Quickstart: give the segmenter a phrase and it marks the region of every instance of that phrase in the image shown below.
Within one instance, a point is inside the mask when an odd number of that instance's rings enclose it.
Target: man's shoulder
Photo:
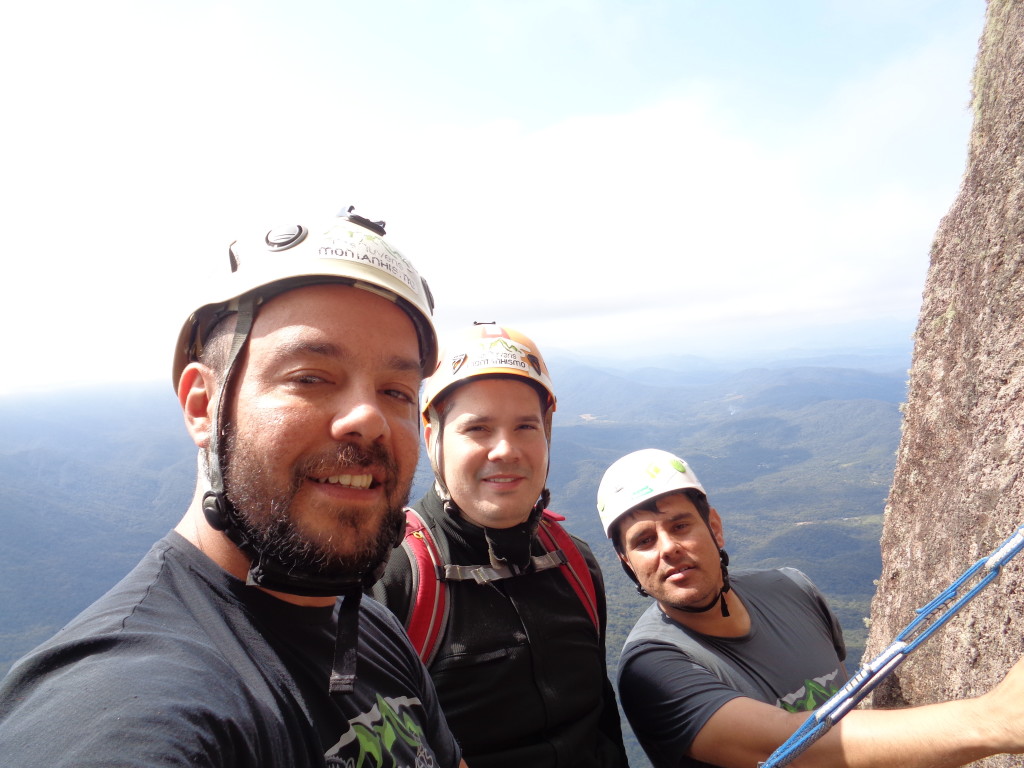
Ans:
[[[549,509],[545,509],[545,519],[548,525],[559,529],[564,532],[565,537],[577,548],[586,561],[591,570],[597,568],[597,561],[588,542],[577,534],[571,532],[565,524],[566,518],[562,515]]]
[[[820,592],[808,576],[798,569],[790,567],[782,567],[770,569],[742,570],[729,575],[734,586],[746,600],[809,599],[817,600],[820,596]]]
[[[660,608],[657,602],[653,602],[640,616],[629,633],[623,647],[622,654],[624,659],[639,645],[648,642],[661,642],[675,645],[677,641],[688,637],[679,625],[668,620]]]
[[[817,595],[817,590],[806,575],[794,568],[776,568],[772,569],[752,569],[737,571],[730,574],[730,579],[745,601],[801,600]],[[666,617],[656,602],[650,605],[639,618],[627,637],[622,653],[625,659],[645,644],[658,644],[670,646],[686,652],[706,654],[705,643],[696,638],[682,626]]]
[[[786,566],[777,568],[763,569],[752,569],[730,570],[730,578],[734,581],[767,585],[791,582],[803,587],[808,586],[813,588],[813,583],[808,576],[796,568]]]
[[[129,632],[133,627],[155,620],[158,626],[168,624],[167,618],[156,618],[154,614],[176,609],[177,599],[168,600],[168,592],[188,592],[178,583],[188,570],[187,566],[180,562],[181,554],[176,548],[174,539],[168,535],[155,543],[135,567],[110,589],[81,612],[44,645],[92,635]]]
[[[384,629],[389,632],[394,631],[401,633],[405,631],[393,612],[380,601],[371,594],[367,594],[360,600],[360,622],[377,629]]]
[[[272,686],[252,687],[258,672],[245,676],[220,649],[189,634],[130,631],[85,634],[42,647],[17,663],[0,686],[0,750],[22,765],[147,765],[147,756],[160,755],[167,765],[190,764],[202,754],[212,762],[216,755],[232,754],[243,763],[258,754],[257,741],[281,739],[270,733],[280,725]],[[110,752],[115,745],[121,756],[115,758]]]
[[[433,523],[439,520],[444,513],[443,503],[436,489],[437,488],[431,487],[414,503],[410,504],[408,508],[414,511],[429,523]]]
[[[428,556],[428,547],[432,545],[440,550],[445,544],[444,533],[434,519],[422,506],[428,497],[424,497],[414,505],[406,508],[406,526],[403,531],[401,543],[390,552],[383,571],[378,579],[367,591],[374,599],[399,616],[405,617],[408,611],[414,585],[419,584],[420,570],[416,560]]]
[[[52,764],[103,765],[102,747],[115,741],[129,754],[198,754],[206,737],[242,717],[254,701],[226,646],[240,643],[231,627],[204,624],[194,611],[184,610],[179,592],[190,586],[167,576],[172,551],[161,541],[128,576],[52,638],[17,662],[0,685],[0,742],[6,748],[21,744],[24,736],[45,734],[46,749],[33,749],[30,757]]]
[[[117,670],[136,664],[148,665],[155,676],[174,666],[183,668],[166,674],[172,679],[202,665],[208,667],[224,656],[224,646],[212,636],[229,632],[216,626],[226,622],[223,596],[216,593],[195,570],[194,554],[182,547],[174,535],[168,535],[156,543],[131,572],[52,637],[28,655],[25,662],[43,666],[50,671],[80,669],[94,675],[117,674]]]

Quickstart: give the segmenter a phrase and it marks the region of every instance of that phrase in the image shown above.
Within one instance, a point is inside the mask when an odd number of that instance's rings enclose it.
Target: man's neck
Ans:
[[[221,568],[233,576],[243,581],[247,579],[251,561],[222,531],[214,530],[209,524],[199,502],[195,498],[184,516],[174,530],[189,541]],[[315,597],[303,596],[257,588],[283,601],[296,605],[310,607],[322,607],[334,604],[336,597]]]
[[[698,633],[714,637],[723,637],[728,638],[741,637],[749,633],[751,624],[749,612],[735,591],[731,590],[725,594],[730,616],[723,616],[721,609],[721,595],[709,610],[699,613],[684,611],[659,601],[659,606],[664,614],[681,625]]]

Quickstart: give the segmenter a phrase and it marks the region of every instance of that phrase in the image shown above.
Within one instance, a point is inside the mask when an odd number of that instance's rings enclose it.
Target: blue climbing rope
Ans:
[[[988,556],[979,560],[927,605],[917,610],[917,615],[886,649],[868,664],[863,665],[848,682],[809,717],[765,762],[759,763],[759,768],[783,768],[819,739],[837,722],[869,693],[909,655],[999,575],[1003,566],[1024,548],[1024,525]]]

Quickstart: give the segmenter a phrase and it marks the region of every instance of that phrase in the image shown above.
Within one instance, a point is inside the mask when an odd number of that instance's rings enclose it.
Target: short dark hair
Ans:
[[[705,523],[709,525],[710,506],[705,495],[695,488],[688,488],[663,494],[633,508],[629,511],[642,510],[657,512],[656,500],[680,493],[688,497]],[[624,549],[622,545],[620,529],[621,516],[610,528],[611,539],[615,550],[618,554],[624,554]]]
[[[217,322],[210,330],[198,356],[198,361],[210,368],[220,378],[225,374],[228,363],[228,358],[231,347],[237,316],[232,314]]]

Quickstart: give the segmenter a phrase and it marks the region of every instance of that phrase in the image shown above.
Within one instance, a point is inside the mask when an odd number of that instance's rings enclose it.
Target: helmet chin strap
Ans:
[[[359,623],[359,610],[363,589],[377,581],[386,566],[386,556],[372,568],[360,574],[326,576],[297,570],[290,564],[267,554],[251,541],[240,524],[240,514],[227,497],[224,479],[226,459],[224,408],[231,380],[242,350],[250,335],[258,299],[251,295],[240,300],[232,345],[212,415],[214,427],[210,440],[208,470],[209,488],[204,495],[202,503],[203,512],[211,527],[224,533],[251,561],[245,584],[291,595],[322,597],[345,596],[338,610],[334,656],[329,684],[330,693],[352,693],[356,677]],[[400,546],[404,534],[405,522],[404,516],[396,521],[393,537],[394,547]]]
[[[210,439],[208,470],[209,488],[204,495],[202,505],[204,514],[211,527],[224,533],[251,561],[246,580],[247,585],[300,596],[329,597],[357,592],[376,581],[386,565],[386,558],[363,573],[348,575],[323,575],[296,570],[293,565],[267,554],[251,541],[240,524],[240,514],[227,497],[224,479],[224,468],[226,464],[225,427],[226,422],[225,411],[227,395],[243,349],[250,335],[259,298],[250,294],[239,301],[235,330],[225,372],[214,406],[212,417],[215,427]],[[399,525],[397,520],[392,538],[395,546],[400,545],[404,532],[404,521]]]
[[[689,613],[704,613],[712,609],[716,604],[720,602],[721,608],[721,614],[724,619],[730,616],[725,594],[732,589],[728,573],[729,556],[724,549],[719,548],[718,552],[720,557],[723,584],[714,598],[704,606],[700,607],[680,606],[675,606],[678,610]]]
[[[706,605],[702,607],[680,607],[679,610],[691,613],[703,613],[712,609],[720,601],[722,617],[727,619],[730,615],[725,594],[732,589],[728,572],[729,558],[728,553],[721,547],[717,547],[720,560],[722,583],[717,595]],[[705,518],[705,523],[712,540],[716,540],[715,533],[711,526],[709,518]]]
[[[213,425],[208,451],[210,456],[207,466],[209,488],[204,494],[202,508],[208,523],[216,530],[221,531],[253,561],[254,548],[236,524],[238,514],[226,497],[223,468],[226,450],[224,443],[226,418],[224,412],[229,387],[243,347],[248,339],[253,324],[255,309],[255,300],[252,296],[240,301],[237,312],[235,328],[224,374],[219,383],[219,388],[211,416]]]

